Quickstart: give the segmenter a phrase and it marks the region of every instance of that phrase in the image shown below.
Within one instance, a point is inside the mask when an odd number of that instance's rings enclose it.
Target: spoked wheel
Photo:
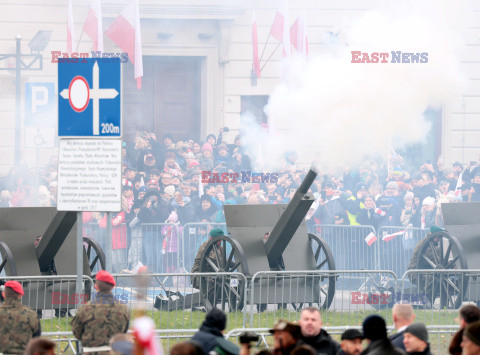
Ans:
[[[1,259],[0,264],[0,275],[11,276],[16,276],[18,275],[16,266],[13,255],[10,249],[6,243],[4,242],[0,242],[0,255]]]
[[[308,235],[313,252],[315,261],[316,270],[323,271],[330,271],[335,270],[335,264],[333,256],[329,247],[324,239],[314,234],[308,233]],[[332,275],[333,276],[323,276],[319,278],[319,282],[321,297],[319,307],[325,309],[329,308],[333,300],[335,292],[335,288],[336,276]]]
[[[211,239],[206,245],[202,255],[199,272],[208,273],[231,273],[236,272],[244,274],[248,274],[248,267],[245,255],[241,246],[237,241],[227,236],[222,236]],[[201,296],[207,310],[214,308],[217,304],[221,303],[221,309],[224,310],[227,304],[230,311],[240,309],[243,305],[245,294],[245,283],[243,279],[232,276],[225,276],[202,276],[198,283],[200,287]]]
[[[101,270],[105,270],[106,264],[106,260],[104,252],[100,246],[96,241],[86,237],[84,237],[83,242],[87,244],[86,247],[86,252],[89,264],[89,267],[92,275]]]
[[[455,309],[460,307],[465,297],[468,286],[468,278],[465,274],[455,273],[454,269],[467,269],[468,267],[462,246],[456,237],[452,236],[445,232],[437,232],[429,235],[424,239],[417,251],[420,255],[413,255],[417,258],[416,269],[422,269],[445,270],[445,273],[429,273],[421,274],[411,273],[413,278],[412,282],[416,284],[420,292],[425,294],[432,307],[439,298],[441,308]],[[451,269],[451,273],[447,272]]]

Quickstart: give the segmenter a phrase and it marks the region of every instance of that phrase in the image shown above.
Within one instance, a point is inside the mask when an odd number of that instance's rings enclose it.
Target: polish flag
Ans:
[[[75,41],[74,28],[73,15],[72,2],[73,1],[69,0],[68,3],[67,25],[67,51],[70,56],[75,49]]]
[[[306,57],[308,54],[308,43],[306,21],[306,10],[303,10],[302,14],[295,21],[290,28],[290,40],[292,45],[297,51],[299,53]]]
[[[283,43],[283,55],[288,57],[291,53],[290,35],[288,25],[289,22],[287,0],[282,0],[281,5],[279,9],[276,14],[275,18],[270,31],[270,35],[279,41]]]
[[[103,52],[104,49],[103,44],[103,29],[102,22],[101,7],[100,0],[92,0],[88,14],[86,20],[84,24],[83,30],[93,41],[93,50]]]
[[[133,0],[123,10],[120,15],[116,18],[110,27],[106,30],[105,34],[122,50],[128,54],[130,60],[134,66],[134,76],[137,80],[137,88],[141,89],[141,78],[143,75],[143,65],[141,39],[141,32],[139,11],[138,4],[138,0]]]
[[[255,9],[253,9],[252,30],[252,35],[253,57],[253,61],[252,65],[253,69],[258,79],[261,75],[261,72],[259,56],[258,49],[258,42],[257,25]]]
[[[393,239],[397,236],[405,234],[406,230],[403,230],[392,234],[388,234],[383,236],[382,239],[385,242],[387,242]]]
[[[369,245],[367,246],[371,246],[376,240],[377,242],[377,239],[374,233],[372,232],[370,232],[365,239],[365,242]]]

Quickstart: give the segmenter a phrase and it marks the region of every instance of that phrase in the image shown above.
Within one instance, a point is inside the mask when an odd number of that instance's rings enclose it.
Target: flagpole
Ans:
[[[263,58],[264,52],[265,54],[266,47],[269,41],[270,35],[270,31],[269,34],[265,43],[259,60],[260,63]]]
[[[82,30],[81,35],[77,44],[75,52],[78,52],[79,45],[81,42],[83,35],[84,31],[82,27]]]
[[[269,57],[266,60],[264,64],[261,68],[260,71],[264,70],[263,69],[275,53],[282,43],[278,43],[276,47]]]

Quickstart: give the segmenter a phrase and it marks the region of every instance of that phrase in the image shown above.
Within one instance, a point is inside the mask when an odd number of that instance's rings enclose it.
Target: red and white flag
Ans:
[[[406,230],[406,229],[392,234],[388,234],[383,236],[382,239],[385,242],[387,242],[391,240],[400,235],[401,235],[405,234]]]
[[[258,79],[261,75],[261,72],[259,56],[258,49],[258,38],[257,27],[256,14],[255,9],[253,9],[252,30],[252,48],[253,60],[252,67]]]
[[[102,22],[101,7],[100,0],[92,0],[86,20],[84,24],[83,30],[93,41],[93,51],[102,51],[102,53],[104,49],[103,44],[103,29]]]
[[[306,15],[306,10],[303,10],[301,15],[295,21],[290,28],[290,39],[292,46],[296,49],[298,53],[306,57],[308,54],[308,40],[307,36]]]
[[[141,78],[143,75],[143,62],[142,55],[141,32],[138,0],[133,0],[123,10],[119,16],[115,19],[111,26],[107,29],[105,34],[126,53],[128,54],[130,60],[134,66],[134,75],[137,80],[137,88],[141,89]]]
[[[69,0],[68,3],[67,25],[67,51],[70,56],[73,51],[75,51],[75,43],[74,26],[73,17],[72,0]]]
[[[376,240],[377,242],[377,238],[373,232],[370,232],[365,239],[365,242],[369,245],[367,246],[371,246]]]
[[[281,5],[275,16],[270,32],[270,35],[279,41],[283,44],[283,55],[288,57],[291,53],[290,35],[288,25],[289,21],[288,12],[287,0],[282,0]]]

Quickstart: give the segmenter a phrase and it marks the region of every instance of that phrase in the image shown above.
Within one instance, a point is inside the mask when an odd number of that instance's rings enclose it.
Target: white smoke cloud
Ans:
[[[415,9],[410,1],[408,8],[399,7],[370,11],[349,25],[341,27],[340,44],[329,46],[331,50],[320,55],[311,54],[308,63],[299,58],[289,59],[284,66],[283,82],[272,92],[267,109],[271,126],[273,121],[277,131],[267,133],[261,129],[249,129],[244,135],[243,142],[249,144],[251,154],[255,154],[263,168],[275,169],[283,151],[294,148],[307,163],[316,159],[329,165],[350,164],[360,163],[365,156],[373,154],[387,154],[389,144],[395,147],[423,141],[430,128],[422,115],[429,106],[439,107],[446,104],[462,91],[465,81],[459,68],[460,52],[462,48],[461,25],[465,24],[462,3],[449,1],[422,2]],[[359,64],[351,63],[352,58],[351,51],[374,52],[388,52],[391,61],[391,51],[411,52],[415,53],[428,52],[428,63],[365,63]]]

